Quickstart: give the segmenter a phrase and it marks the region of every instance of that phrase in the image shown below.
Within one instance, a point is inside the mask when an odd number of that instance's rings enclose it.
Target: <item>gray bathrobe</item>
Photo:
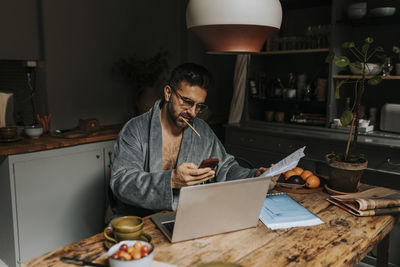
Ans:
[[[179,190],[172,189],[171,180],[172,170],[162,170],[162,130],[160,122],[160,109],[163,102],[159,99],[148,112],[132,119],[125,124],[119,135],[114,148],[115,154],[110,185],[117,202],[114,212],[120,215],[132,215],[145,216],[160,210],[176,210]],[[184,162],[190,162],[199,165],[204,158],[218,158],[220,161],[216,170],[216,176],[209,182],[216,182],[253,177],[256,170],[241,167],[234,159],[234,157],[226,152],[223,146],[207,123],[196,117],[193,122],[193,126],[200,133],[200,138],[189,128],[185,128],[177,161],[177,166]]]

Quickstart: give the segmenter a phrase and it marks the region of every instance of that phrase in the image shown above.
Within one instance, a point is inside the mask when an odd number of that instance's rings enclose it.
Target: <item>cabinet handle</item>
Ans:
[[[395,166],[400,166],[400,163],[392,163],[390,158],[388,158],[387,161],[388,165]]]
[[[100,155],[96,155],[96,158],[99,159],[100,157]]]

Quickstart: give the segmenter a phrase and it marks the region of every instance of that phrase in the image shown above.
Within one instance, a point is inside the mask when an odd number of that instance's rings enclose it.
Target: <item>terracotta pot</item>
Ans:
[[[146,87],[142,89],[139,94],[138,94],[136,103],[138,110],[139,114],[142,114],[148,111],[154,104],[158,97],[156,90],[154,87]]]
[[[270,121],[269,122],[273,121],[274,117],[274,111],[265,111],[265,117],[266,121]]]
[[[334,154],[327,154],[325,157],[327,163],[329,167],[329,174],[328,187],[336,191],[344,192],[349,193],[353,192],[357,192],[360,180],[363,172],[367,167],[368,161],[361,163],[354,163],[340,162],[330,158],[329,157]]]
[[[285,113],[283,112],[275,112],[274,117],[276,122],[284,122],[285,118]]]

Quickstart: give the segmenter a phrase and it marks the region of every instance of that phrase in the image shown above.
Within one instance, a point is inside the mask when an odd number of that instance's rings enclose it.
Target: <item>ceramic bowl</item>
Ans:
[[[32,138],[38,138],[43,134],[43,130],[42,126],[32,125],[34,126],[26,126],[24,130],[25,134],[26,135]]]
[[[394,7],[381,7],[379,8],[375,8],[370,10],[370,14],[374,16],[391,16],[395,14],[396,8]]]
[[[365,8],[349,8],[351,7],[347,8],[347,14],[348,18],[353,19],[359,19],[363,17],[367,14],[367,9]]]
[[[122,241],[116,244],[109,249],[107,253],[108,254],[109,262],[110,267],[150,267],[153,260],[154,254],[154,249],[153,245],[147,242],[138,240],[125,240],[127,241]],[[122,244],[125,244],[129,247],[133,246],[136,242],[141,242],[142,244],[146,244],[150,249],[150,253],[146,256],[140,259],[136,260],[124,261],[125,260],[113,259],[111,256],[116,252],[117,252]]]
[[[375,75],[379,74],[382,70],[382,66],[381,64],[371,63],[366,63],[366,67],[365,74],[368,75]],[[352,73],[356,75],[361,75],[362,71],[362,69],[360,69],[356,68],[354,63],[351,63],[349,66]]]
[[[359,3],[355,3],[348,6],[348,8],[358,8],[367,9],[367,2],[357,2]]]

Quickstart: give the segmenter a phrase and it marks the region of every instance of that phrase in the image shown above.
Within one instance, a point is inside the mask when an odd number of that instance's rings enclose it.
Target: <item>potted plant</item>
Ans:
[[[340,119],[342,126],[350,125],[349,133],[344,153],[331,153],[326,156],[326,160],[330,170],[329,175],[328,188],[342,192],[357,192],[359,183],[363,171],[367,168],[368,160],[361,154],[357,154],[356,151],[359,129],[359,109],[361,101],[367,86],[373,86],[378,84],[382,81],[382,76],[366,76],[372,71],[370,61],[375,54],[384,50],[380,47],[372,47],[373,39],[370,37],[366,38],[361,46],[356,46],[355,42],[345,42],[341,47],[348,51],[355,60],[352,62],[348,57],[343,55],[337,57],[332,51],[326,59],[327,63],[334,61],[334,64],[339,67],[351,67],[354,72],[360,72],[358,78],[354,79],[345,79],[337,82],[335,90],[335,97],[339,99],[339,89],[345,84],[354,84],[355,96],[353,107],[343,112]]]
[[[167,60],[168,52],[164,50],[160,50],[155,55],[148,58],[140,58],[135,55],[125,58],[119,59],[115,64],[113,70],[118,73],[130,84],[134,91],[136,113],[141,114],[149,110],[153,105],[158,96],[155,88],[164,78],[164,74],[168,73],[168,62]]]

